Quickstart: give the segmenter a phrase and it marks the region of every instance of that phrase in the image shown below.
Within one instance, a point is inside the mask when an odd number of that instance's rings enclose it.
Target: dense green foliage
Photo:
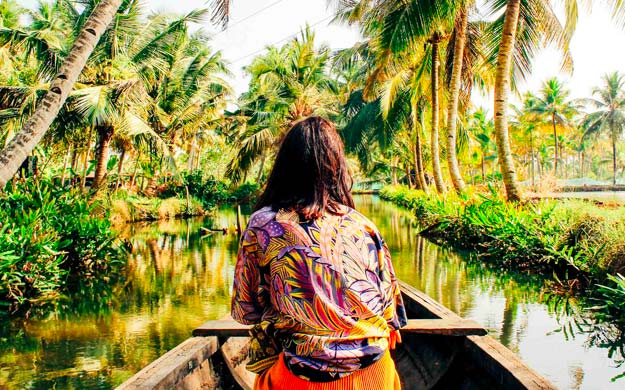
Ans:
[[[524,204],[511,204],[506,202],[494,192],[487,196],[479,194],[440,197],[401,187],[391,186],[381,190],[381,196],[414,211],[424,227],[422,234],[460,248],[476,250],[482,257],[503,268],[546,274],[554,273],[558,278],[585,278],[603,277],[606,272],[621,272],[625,267],[621,254],[625,233],[625,208],[606,210],[583,201],[564,201],[544,200],[530,201]]]
[[[0,197],[0,219],[3,223],[0,229],[0,305],[10,311],[24,310],[58,303],[60,299],[69,294],[94,295],[104,294],[102,290],[94,293],[93,288],[100,283],[115,278],[122,264],[118,251],[113,242],[115,237],[106,214],[98,202],[90,203],[74,190],[64,189],[49,181],[37,180],[28,180],[9,185]]]
[[[161,188],[158,195],[162,198],[176,196],[183,199],[187,194],[199,200],[207,210],[223,203],[235,204],[248,203],[255,201],[255,196],[259,189],[258,184],[247,183],[237,186],[232,189],[225,181],[219,181],[212,176],[206,177],[199,171],[184,174],[181,182],[171,182]]]
[[[581,200],[575,201],[537,200],[519,204],[508,203],[493,191],[489,196],[478,194],[472,195],[466,194],[442,197],[398,186],[390,186],[381,189],[381,197],[412,210],[418,218],[423,228],[421,234],[442,244],[475,251],[478,257],[497,268],[553,277],[555,287],[569,291],[582,291],[589,287],[596,297],[607,306],[607,313],[624,313],[621,309],[625,300],[625,291],[622,277],[610,276],[625,272],[625,207],[605,208]],[[598,285],[601,281],[607,286]]]

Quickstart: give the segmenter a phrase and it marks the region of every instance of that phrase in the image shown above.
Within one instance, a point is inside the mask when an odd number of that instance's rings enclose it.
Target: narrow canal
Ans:
[[[237,218],[231,209],[223,209],[213,218],[128,226],[121,235],[133,242],[126,277],[115,289],[115,299],[105,308],[91,309],[87,302],[73,315],[55,316],[42,320],[21,319],[0,323],[0,388],[40,389],[57,388],[112,388],[189,336],[192,329],[206,320],[219,318],[228,313],[233,271],[238,238],[235,234],[202,236],[200,226],[233,227]],[[556,299],[546,299],[539,286],[526,281],[496,275],[468,257],[439,247],[417,236],[418,229],[409,213],[375,197],[357,197],[357,207],[378,225],[391,250],[398,276],[444,304],[461,315],[479,321],[495,337],[562,389],[615,389],[625,387],[625,379],[610,381],[625,371],[622,355],[615,353],[610,358],[610,348],[623,348],[612,342],[618,334],[612,329],[585,323],[581,310]]]

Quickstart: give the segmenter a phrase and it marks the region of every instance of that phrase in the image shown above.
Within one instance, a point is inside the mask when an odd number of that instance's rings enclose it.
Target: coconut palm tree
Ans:
[[[542,120],[548,122],[552,128],[554,140],[554,177],[557,177],[558,172],[559,148],[558,127],[562,127],[567,128],[571,126],[572,117],[578,113],[576,104],[567,99],[569,92],[565,90],[562,84],[556,77],[548,80],[544,83],[539,96],[530,96],[527,101],[530,104],[527,108],[530,113],[536,114],[536,119]]]
[[[616,185],[617,180],[617,141],[623,134],[625,127],[625,75],[615,72],[603,76],[604,86],[593,89],[593,98],[586,100],[595,110],[586,117],[583,123],[585,131],[584,138],[589,136],[607,132],[611,142],[612,150],[612,179],[613,185]]]
[[[323,115],[332,117],[338,114],[336,95],[338,89],[328,73],[330,62],[330,49],[324,46],[316,49],[314,33],[307,26],[299,36],[280,48],[270,47],[267,53],[256,58],[246,69],[251,76],[249,91],[241,96],[240,103],[241,108],[237,114],[242,120],[237,128],[239,134],[233,135],[235,147],[239,152],[228,168],[228,175],[240,181],[257,161],[264,161],[267,152],[272,154],[288,129],[297,121],[311,115]]]
[[[486,182],[486,160],[492,159],[493,149],[496,149],[493,139],[494,131],[494,123],[492,119],[488,119],[485,111],[481,107],[471,115],[468,122],[468,131],[472,138],[478,143],[480,151],[480,168],[483,182]]]
[[[537,158],[535,144],[536,142],[535,135],[542,122],[533,108],[537,98],[529,92],[524,95],[522,108],[514,107],[515,115],[515,121],[511,122],[511,126],[519,136],[529,143],[529,174],[532,188],[536,188],[536,168]]]
[[[549,2],[541,0],[510,0],[506,1],[491,1],[492,15],[505,11],[492,25],[489,38],[492,56],[496,58],[496,68],[494,104],[495,134],[498,148],[499,162],[508,200],[517,201],[521,199],[521,193],[517,179],[516,170],[510,145],[508,123],[508,112],[511,83],[529,74],[532,59],[545,42],[555,44],[564,50],[564,65],[570,65],[571,61],[564,31],[553,11]],[[577,3],[573,0],[570,4]]]
[[[457,192],[462,192],[466,187],[459,168],[456,150],[457,146],[457,136],[458,110],[466,45],[468,26],[468,8],[459,9],[456,23],[452,71],[450,81],[450,96],[447,114],[447,158],[450,175],[453,185]]]
[[[98,41],[114,17],[123,0],[102,0],[90,14],[86,22],[78,35],[72,48],[61,65],[57,74],[51,83],[49,91],[42,100],[33,115],[25,124],[21,131],[15,135],[8,144],[0,153],[0,188],[4,188],[7,182],[17,171],[22,163],[39,142],[57,115],[74,86]]]

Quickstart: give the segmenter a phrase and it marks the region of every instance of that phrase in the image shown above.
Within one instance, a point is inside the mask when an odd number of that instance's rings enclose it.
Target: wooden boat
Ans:
[[[402,389],[556,389],[551,383],[526,365],[513,353],[493,338],[486,336],[486,331],[475,322],[463,319],[428,296],[405,283],[400,283],[410,322],[402,331],[403,342],[392,354],[402,382]],[[117,389],[223,389],[252,390],[255,376],[246,370],[248,327],[227,319],[219,321],[210,321],[193,331],[193,336],[146,367],[123,384]]]

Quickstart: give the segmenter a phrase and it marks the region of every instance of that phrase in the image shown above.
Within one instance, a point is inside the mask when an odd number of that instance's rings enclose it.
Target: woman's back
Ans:
[[[349,374],[378,360],[387,349],[390,331],[402,327],[405,316],[387,248],[374,225],[356,210],[343,205],[337,214],[326,213],[322,217],[309,221],[301,221],[297,212],[282,210],[276,212],[267,206],[253,214],[244,233],[238,265],[232,313],[234,318],[247,323],[271,322],[283,346],[285,362],[295,375],[317,381],[328,381]]]
[[[333,381],[330,387],[345,389],[398,389],[399,381],[389,350],[406,321],[405,312],[387,248],[374,225],[355,210],[351,190],[352,181],[341,140],[333,123],[321,117],[310,117],[295,124],[284,137],[265,187],[242,238],[235,274],[231,316],[240,322],[252,325],[249,369],[260,374],[255,389],[290,389],[298,380],[300,388],[318,389],[313,383]]]

